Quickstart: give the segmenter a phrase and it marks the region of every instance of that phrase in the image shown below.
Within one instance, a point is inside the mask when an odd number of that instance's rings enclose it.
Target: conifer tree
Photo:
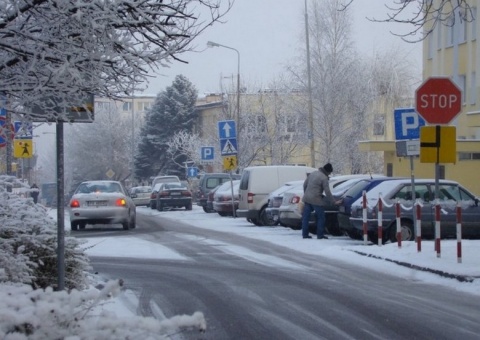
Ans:
[[[135,176],[141,178],[147,178],[161,174],[172,174],[181,177],[185,177],[185,171],[177,164],[182,164],[186,160],[184,155],[173,155],[173,157],[167,152],[168,146],[168,142],[177,132],[184,131],[192,133],[196,117],[195,105],[197,98],[198,92],[191,82],[184,75],[177,75],[172,84],[163,91],[159,93],[154,103],[146,115],[145,120],[145,124],[142,128],[141,133],[141,138],[135,158]]]

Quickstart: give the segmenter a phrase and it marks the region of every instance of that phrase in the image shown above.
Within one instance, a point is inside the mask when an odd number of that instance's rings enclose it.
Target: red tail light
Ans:
[[[182,194],[184,196],[191,197],[192,195],[190,191],[183,191]]]
[[[298,196],[293,196],[291,199],[291,203],[294,204],[298,204],[300,201],[300,197]]]
[[[121,206],[125,207],[127,204],[125,199],[121,198],[120,198],[116,200],[116,204],[117,206]]]
[[[247,195],[247,203],[251,204],[252,202],[253,204],[253,200],[254,194],[249,192]]]
[[[167,191],[162,191],[161,193],[160,191],[158,195],[161,197],[164,197],[169,196],[169,192]]]
[[[75,199],[70,202],[70,207],[73,208],[79,208],[80,206],[80,204],[78,200]]]

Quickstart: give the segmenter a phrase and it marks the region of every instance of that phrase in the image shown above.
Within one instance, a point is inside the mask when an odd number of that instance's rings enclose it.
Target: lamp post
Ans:
[[[221,47],[229,49],[235,51],[237,54],[237,102],[236,119],[238,127],[237,129],[239,130],[240,128],[240,54],[238,50],[234,48],[220,44],[210,41],[207,42],[207,47]],[[237,132],[238,135],[238,131]]]
[[[314,139],[313,116],[313,109],[312,96],[311,73],[310,57],[309,34],[308,16],[307,7],[307,0],[305,0],[305,25],[306,43],[307,65],[308,87],[308,106],[309,112],[308,119],[309,117],[310,150],[311,166],[315,168],[315,148]]]

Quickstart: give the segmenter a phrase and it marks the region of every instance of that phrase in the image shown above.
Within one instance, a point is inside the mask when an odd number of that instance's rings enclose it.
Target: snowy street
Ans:
[[[342,237],[331,237],[327,240],[302,239],[299,231],[278,227],[256,227],[242,219],[221,217],[216,213],[206,214],[198,206],[192,211],[181,210],[161,212],[142,207],[137,210],[137,228],[128,232],[110,227],[104,230],[100,227],[72,233],[87,240],[87,252],[91,257],[94,271],[108,279],[121,278],[125,280],[128,296],[123,298],[124,304],[110,307],[118,313],[124,307],[132,312],[161,319],[178,314],[200,311],[205,314],[209,328],[206,338],[260,338],[273,335],[277,338],[288,336],[307,339],[317,336],[367,338],[371,332],[382,338],[444,336],[451,339],[457,333],[469,339],[473,331],[479,333],[477,322],[471,319],[478,309],[479,280],[479,265],[473,248],[477,241],[465,241],[463,245],[463,263],[456,263],[456,241],[442,241],[442,256],[437,258],[431,241],[423,241],[423,252],[417,254],[416,243],[405,242],[400,250],[395,243],[380,247]],[[183,332],[183,339],[197,339],[198,333]],[[444,328],[439,325],[461,324],[458,328]],[[398,320],[393,322],[387,315],[395,315]],[[470,282],[460,282],[467,277]]]

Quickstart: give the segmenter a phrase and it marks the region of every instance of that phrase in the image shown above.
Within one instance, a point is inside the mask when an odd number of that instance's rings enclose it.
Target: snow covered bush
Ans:
[[[176,332],[183,327],[195,327],[202,331],[207,327],[203,313],[197,312],[192,315],[181,315],[165,320],[160,321],[150,317],[130,316],[126,318],[117,317],[113,312],[106,311],[101,308],[103,304],[108,304],[112,297],[119,293],[122,285],[122,280],[107,282],[102,290],[92,288],[82,291],[75,290],[55,292],[51,288],[34,290],[30,286],[24,285],[0,284],[0,339],[6,340],[67,339],[77,340],[86,339],[104,340],[119,339],[166,339],[169,333]]]
[[[8,282],[28,284],[35,288],[44,288],[51,287],[56,288],[58,279],[57,270],[57,223],[49,216],[45,207],[34,203],[33,199],[21,197],[16,193],[7,191],[7,187],[17,186],[16,191],[28,193],[29,188],[12,176],[0,176],[0,269],[0,282]],[[77,239],[70,237],[65,237],[65,289],[83,289],[87,287],[86,271],[89,266],[88,257],[80,247],[80,243]]]

